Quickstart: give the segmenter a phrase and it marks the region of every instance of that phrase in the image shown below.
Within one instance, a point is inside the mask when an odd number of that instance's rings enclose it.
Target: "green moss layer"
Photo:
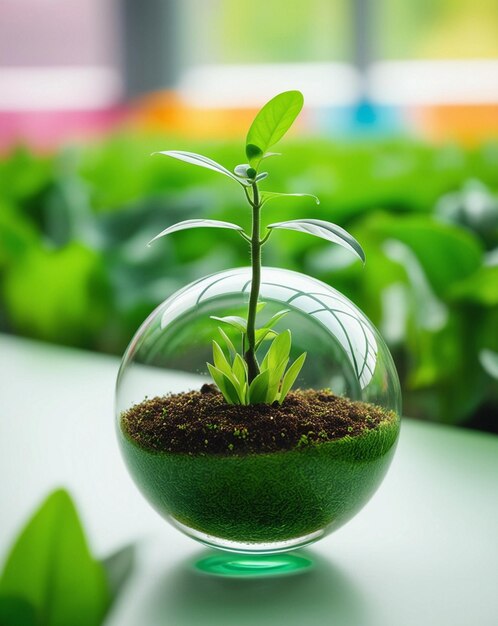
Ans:
[[[355,437],[346,437],[333,441],[281,452],[233,456],[213,455],[192,455],[173,453],[155,452],[142,448],[120,431],[120,442],[123,454],[130,471],[143,493],[160,514],[173,519],[188,527],[217,538],[235,542],[254,543],[280,542],[297,538],[322,529],[333,530],[342,525],[359,511],[376,490],[383,478],[393,455],[399,431],[399,419],[393,415],[374,429]]]

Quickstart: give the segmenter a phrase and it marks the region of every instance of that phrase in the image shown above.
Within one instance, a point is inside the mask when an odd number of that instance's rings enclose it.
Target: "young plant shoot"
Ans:
[[[295,382],[305,361],[306,353],[302,353],[289,366],[292,338],[290,329],[279,332],[274,328],[290,311],[286,309],[279,311],[261,326],[257,326],[257,314],[266,304],[259,301],[261,275],[262,249],[267,243],[274,230],[281,229],[307,233],[341,245],[365,261],[364,253],[359,243],[346,231],[337,225],[320,219],[301,219],[270,223],[262,234],[261,217],[262,208],[268,203],[276,199],[288,196],[309,196],[319,203],[317,196],[305,193],[280,193],[260,189],[260,183],[269,176],[267,171],[260,171],[264,160],[269,157],[281,155],[269,151],[288,131],[301,111],[303,104],[303,95],[298,91],[287,91],[274,97],[257,114],[247,134],[245,150],[248,163],[238,165],[231,171],[208,157],[185,151],[166,151],[158,153],[223,174],[241,186],[252,214],[252,228],[249,234],[238,224],[216,220],[195,219],[179,222],[167,228],[152,239],[151,243],[160,238],[180,230],[202,227],[233,229],[249,244],[252,273],[251,288],[246,318],[234,316],[214,317],[220,324],[218,328],[222,345],[213,339],[213,363],[206,364],[214,382],[228,404],[271,404],[276,401],[282,403]],[[231,327],[240,337],[240,343],[232,341],[226,332]],[[242,347],[240,353],[235,346],[235,342]],[[259,353],[267,346],[263,356]]]

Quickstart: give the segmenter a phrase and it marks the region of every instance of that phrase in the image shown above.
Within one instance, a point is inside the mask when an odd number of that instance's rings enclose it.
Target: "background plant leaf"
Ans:
[[[110,602],[110,593],[103,566],[91,556],[75,507],[66,491],[58,490],[49,496],[25,527],[15,543],[7,559],[0,581],[0,594],[6,596],[18,596],[34,607],[37,615],[37,623],[44,626],[99,626]]]

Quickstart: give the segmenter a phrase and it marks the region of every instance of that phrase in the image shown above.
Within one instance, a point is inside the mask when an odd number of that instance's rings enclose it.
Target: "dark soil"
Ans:
[[[227,404],[213,385],[204,385],[200,391],[193,391],[148,399],[124,412],[121,417],[121,427],[125,434],[140,446],[151,451],[196,454],[236,454],[276,452],[359,435],[375,428],[382,422],[392,418],[392,414],[375,405],[340,397],[327,390],[297,390],[289,393],[282,405],[261,404],[245,406]]]

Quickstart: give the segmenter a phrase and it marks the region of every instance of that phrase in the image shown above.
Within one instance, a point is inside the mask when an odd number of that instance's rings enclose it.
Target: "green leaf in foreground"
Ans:
[[[104,569],[90,554],[76,510],[67,492],[60,490],[50,495],[28,523],[16,541],[7,559],[0,581],[0,596],[18,597],[33,607],[37,616],[37,624],[45,626],[97,626],[101,624],[110,600],[109,590]]]
[[[355,238],[342,228],[335,224],[323,220],[311,219],[300,219],[276,223],[268,225],[268,230],[277,229],[291,230],[310,234],[338,244],[352,252],[364,263],[365,261],[365,254],[360,244]]]
[[[0,595],[0,626],[38,626],[38,622],[35,609],[31,604],[22,598],[15,596]]]
[[[303,95],[298,91],[288,91],[277,95],[268,102],[257,114],[248,132],[246,140],[246,154],[251,166],[256,169],[269,148],[278,142],[290,128],[299,114],[303,106]]]

